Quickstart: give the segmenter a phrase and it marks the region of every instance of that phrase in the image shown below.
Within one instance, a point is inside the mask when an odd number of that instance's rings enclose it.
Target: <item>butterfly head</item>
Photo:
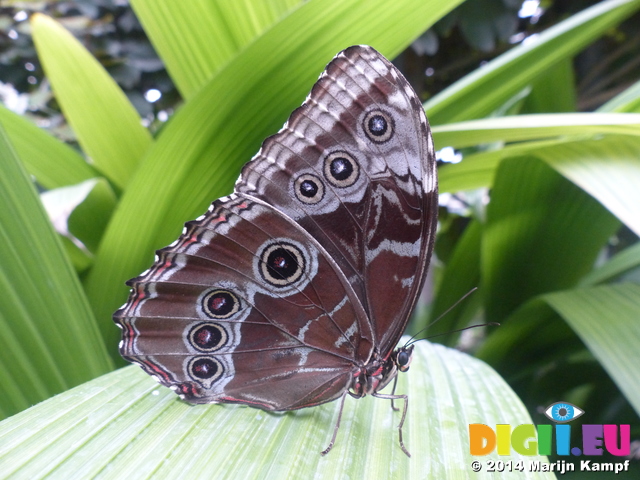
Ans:
[[[412,358],[412,356],[414,345],[404,346],[394,351],[392,359],[397,367],[398,371],[403,372],[408,371]]]

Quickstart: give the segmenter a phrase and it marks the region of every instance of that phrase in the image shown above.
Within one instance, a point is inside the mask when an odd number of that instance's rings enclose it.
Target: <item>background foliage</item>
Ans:
[[[422,95],[440,155],[441,210],[436,256],[425,292],[409,331],[426,330],[433,340],[472,354],[490,364],[519,396],[535,423],[545,423],[543,408],[560,399],[584,408],[583,423],[631,423],[633,439],[640,437],[640,375],[634,365],[640,358],[640,214],[640,74],[637,0],[545,3],[493,0],[468,0],[452,11],[454,1],[374,1],[365,7],[350,1],[217,2],[201,0],[185,5],[167,1],[135,0],[127,2],[96,0],[69,2],[5,2],[0,9],[0,93],[7,108],[0,108],[0,183],[0,283],[5,293],[0,301],[0,415],[12,418],[0,424],[0,437],[15,439],[0,455],[23,474],[46,459],[20,426],[29,422],[60,421],[51,428],[68,429],[61,405],[88,402],[95,390],[114,392],[110,375],[28,410],[29,406],[123,365],[116,348],[119,333],[109,318],[126,297],[124,282],[151,264],[153,251],[176,238],[183,222],[201,214],[211,200],[229,192],[240,168],[301,101],[325,64],[343,47],[367,42],[395,61]],[[453,385],[471,400],[480,394],[450,371],[435,388],[442,398]],[[150,428],[182,412],[163,400]],[[479,291],[434,325],[430,323],[475,285]],[[503,326],[451,334],[452,330],[487,321],[499,321]],[[310,426],[329,425],[334,406],[326,406]],[[517,407],[505,421],[528,423]],[[97,425],[81,435],[113,435]],[[284,428],[273,415],[265,420],[265,428]],[[494,382],[492,394],[510,395],[507,387]],[[299,429],[289,441],[296,445],[309,436]],[[458,419],[463,432],[472,415],[468,410]],[[427,390],[412,394],[413,402],[423,404]],[[69,453],[69,443],[42,446]],[[125,389],[114,397],[131,408]],[[363,432],[375,458],[376,442]],[[489,381],[491,372],[479,369],[476,374]],[[76,471],[73,461],[58,472]],[[20,445],[29,445],[33,464]],[[442,470],[428,472],[441,479]],[[386,410],[378,421],[389,421]],[[401,469],[405,458],[394,458]]]

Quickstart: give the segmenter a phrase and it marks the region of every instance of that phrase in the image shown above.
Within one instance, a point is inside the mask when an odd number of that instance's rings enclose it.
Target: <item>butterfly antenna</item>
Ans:
[[[410,338],[404,346],[405,349],[412,344],[420,340],[437,337],[445,334],[454,333],[473,328],[491,325],[499,325],[498,323],[492,322],[471,326],[456,330],[424,338],[416,339],[416,337],[439,321],[468,297],[477,290],[477,287],[474,287],[470,290],[445,311],[441,314],[432,322],[428,325],[419,331]]]

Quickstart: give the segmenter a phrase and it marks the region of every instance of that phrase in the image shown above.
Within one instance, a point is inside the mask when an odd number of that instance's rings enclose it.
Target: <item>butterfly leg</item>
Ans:
[[[397,378],[397,374],[394,378],[393,386],[392,389],[391,394],[393,398],[391,400],[391,406],[392,410],[397,411],[399,411],[399,408],[394,407],[395,392],[397,384],[398,376]]]
[[[335,442],[336,438],[340,425],[342,415],[345,401],[348,391],[345,391],[342,396],[339,411],[338,418],[334,428],[334,431],[330,442],[327,448],[321,452],[321,455],[326,455],[332,448]]]
[[[404,395],[373,393],[372,396],[383,399],[398,400],[402,399],[404,402],[404,407],[400,423],[398,427],[399,433],[399,441],[401,448],[405,454],[409,457],[411,457],[411,455],[405,447],[403,441],[402,429],[404,424],[407,411],[408,407],[408,396]]]

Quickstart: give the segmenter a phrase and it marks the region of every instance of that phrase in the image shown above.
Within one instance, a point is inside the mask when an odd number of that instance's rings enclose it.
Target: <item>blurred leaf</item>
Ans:
[[[76,185],[50,190],[42,194],[41,197],[49,216],[58,232],[72,239],[78,239],[91,253],[96,251],[102,235],[108,223],[110,216],[116,205],[116,196],[108,182],[102,178],[88,180]]]
[[[250,408],[226,405],[188,405],[133,366],[103,376],[0,423],[0,454],[6,475],[33,479],[51,476],[62,478],[92,478],[102,475],[118,478],[238,478],[421,478],[430,479],[457,478],[494,478],[491,472],[471,474],[468,433],[468,424],[483,423],[488,425],[532,423],[526,410],[504,381],[483,363],[457,351],[420,341],[416,346],[411,371],[400,378],[397,391],[408,393],[410,401],[404,431],[405,442],[413,458],[406,457],[399,447],[396,427],[400,413],[392,411],[388,401],[369,397],[357,400],[347,397],[335,446],[326,457],[319,455],[331,438],[339,406],[338,401],[281,415]],[[515,478],[555,478],[553,473],[512,473]],[[494,453],[481,460],[521,460],[518,456],[498,456]],[[38,430],[26,429],[26,425],[38,425]],[[546,460],[533,455],[526,460]]]
[[[609,286],[602,286],[548,294],[543,297],[570,325],[604,367],[636,411],[640,416],[640,372],[637,367],[640,362],[640,322],[640,285],[626,283]]]
[[[432,124],[437,125],[482,117],[490,113],[527,85],[560,61],[571,57],[610,28],[634,13],[640,6],[640,0],[605,0],[573,16],[541,33],[535,38],[512,49],[455,83],[425,103],[427,114]]]
[[[610,281],[631,270],[640,267],[640,243],[636,243],[615,255],[604,264],[591,272],[581,280],[580,285],[585,287],[591,286]]]
[[[500,322],[523,303],[536,295],[573,286],[592,268],[599,251],[619,226],[619,221],[591,197],[539,160],[524,157],[503,161],[497,172],[492,191],[492,199],[487,209],[487,220],[483,234],[481,267],[483,282],[483,293],[486,303],[487,320]]]
[[[184,222],[201,214],[213,199],[229,193],[242,165],[257,151],[262,140],[279,129],[293,109],[300,104],[327,62],[342,48],[359,43],[371,44],[392,58],[432,23],[454,6],[456,2],[444,1],[403,0],[394,2],[379,0],[362,3],[357,0],[338,2],[320,0],[305,3],[257,39],[232,60],[175,115],[158,138],[123,196],[106,233],[86,286],[87,292],[108,344],[114,349],[120,334],[109,319],[126,295],[125,281],[148,267],[152,260],[154,250],[171,242],[178,236]]]
[[[5,130],[20,158],[24,159],[25,168],[36,178],[37,182],[46,188],[55,188],[80,182],[98,175],[97,171],[92,167],[74,150],[24,118],[0,106],[0,123]]]
[[[63,251],[61,244],[51,226],[36,192],[23,169],[3,130],[0,128],[0,233],[2,247],[0,251],[0,288],[3,292],[0,306],[0,383],[3,392],[0,398],[0,416],[7,416],[109,370],[112,366],[81,287]]]
[[[143,127],[136,111],[115,82],[91,54],[66,30],[52,19],[42,14],[35,14],[31,17],[32,33],[40,60],[51,83],[57,99],[82,148],[94,165],[119,187],[126,185],[137,164],[151,143],[151,137],[148,131]]]
[[[600,112],[636,113],[640,113],[640,80],[633,85],[627,88],[622,92],[603,105],[597,110]]]
[[[278,20],[287,12],[301,3],[301,0],[279,0],[275,1],[237,0],[233,2],[202,0],[197,0],[186,3],[169,0],[132,0],[131,4],[156,50],[164,61],[165,65],[178,89],[185,99],[191,98],[199,89],[203,87],[216,71],[256,37]]]
[[[545,71],[533,82],[532,89],[525,102],[523,113],[543,113],[576,112],[576,96],[575,81],[573,69],[573,63],[571,58],[565,58]]]

